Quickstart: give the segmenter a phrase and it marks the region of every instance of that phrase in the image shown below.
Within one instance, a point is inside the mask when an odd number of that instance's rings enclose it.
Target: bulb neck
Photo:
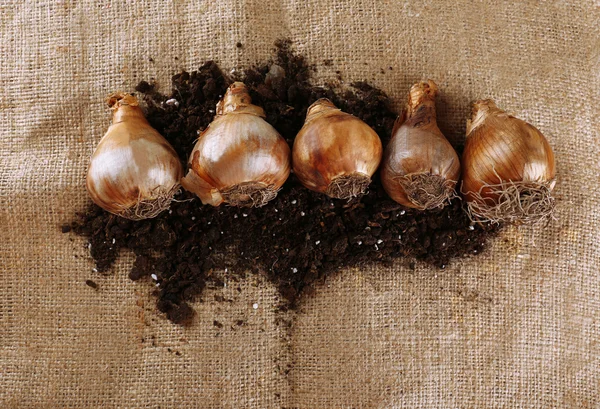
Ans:
[[[473,103],[472,114],[472,118],[468,121],[467,126],[467,135],[469,134],[483,123],[489,115],[505,114],[505,113],[502,109],[498,108],[494,101],[490,99],[486,99],[484,100],[479,100]]]
[[[113,124],[119,123],[126,119],[131,119],[133,118],[138,119],[140,118],[146,121],[146,119],[139,105],[138,99],[134,96],[130,94],[121,92],[112,93],[107,99],[108,106],[113,110],[113,115],[112,120]]]
[[[421,82],[412,86],[409,95],[407,105],[402,117],[398,123],[406,125],[415,128],[422,128],[433,127],[437,128],[435,101],[438,91],[437,85],[433,81],[429,80],[426,82]]]
[[[124,105],[117,108],[113,113],[112,122],[114,124],[122,122],[126,120],[134,119],[147,121],[140,107]]]
[[[473,121],[477,116],[490,113],[499,112],[503,112],[495,103],[492,99],[487,99],[483,100],[479,100],[473,103],[473,107],[472,111],[473,117]]]
[[[421,115],[424,111],[435,118],[435,99],[438,93],[438,86],[431,80],[427,81],[419,82],[411,87],[407,105],[407,116],[409,119],[417,115]]]
[[[324,115],[338,112],[342,111],[334,105],[329,99],[325,98],[319,99],[309,106],[306,117],[305,124],[310,122]]]
[[[216,107],[216,117],[231,114],[252,114],[264,118],[265,114],[263,109],[251,103],[252,101],[247,88],[243,82],[235,82],[229,86],[224,97],[219,102]]]

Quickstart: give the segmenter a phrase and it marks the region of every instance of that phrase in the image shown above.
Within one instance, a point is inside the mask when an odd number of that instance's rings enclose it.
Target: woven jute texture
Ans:
[[[375,1],[360,0],[78,1],[0,1],[0,408],[600,408],[600,2],[586,0],[517,2],[469,0]],[[285,37],[292,39],[297,50],[318,66],[317,83],[335,78],[337,69],[346,81],[368,80],[401,103],[411,83],[431,77],[440,86],[439,123],[452,141],[462,137],[472,100],[490,96],[502,107],[539,127],[555,149],[558,170],[557,219],[546,226],[507,229],[482,256],[453,263],[444,271],[418,264],[413,272],[402,260],[392,268],[371,266],[339,273],[304,301],[289,330],[281,321],[276,290],[259,277],[247,276],[240,289],[209,290],[195,306],[198,317],[189,329],[174,325],[155,311],[149,283],[132,283],[126,276],[133,257],[124,252],[111,275],[95,274],[84,239],[60,232],[60,226],[89,203],[83,183],[90,154],[110,122],[102,99],[114,89],[132,90],[139,80],[155,78],[167,92],[171,75],[182,69],[191,70],[212,58],[228,70],[267,60],[272,54],[274,40]],[[232,303],[213,302],[215,293],[233,299]],[[86,278],[98,282],[98,291],[85,285]],[[323,66],[323,59],[333,59],[333,66]]]

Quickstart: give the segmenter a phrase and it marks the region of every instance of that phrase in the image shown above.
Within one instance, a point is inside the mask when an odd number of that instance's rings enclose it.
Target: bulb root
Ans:
[[[172,188],[168,189],[159,186],[150,193],[150,197],[143,198],[141,192],[135,205],[127,208],[124,208],[118,215],[125,218],[136,221],[149,218],[153,218],[165,210],[169,208],[174,196],[180,190],[180,185],[176,184]]]
[[[552,217],[555,206],[555,200],[551,194],[552,181],[547,183],[533,182],[510,182],[483,185],[478,192],[468,192],[472,199],[467,203],[467,212],[471,221],[480,222],[526,224],[534,224]],[[489,199],[488,195],[497,196],[496,200]],[[481,195],[485,191],[486,198]]]
[[[325,193],[329,196],[336,199],[350,199],[364,194],[371,181],[370,177],[367,175],[359,172],[355,172],[351,174],[338,176],[332,179]]]
[[[277,196],[278,190],[273,185],[269,185],[259,182],[245,182],[222,190],[219,192],[223,198],[223,200],[232,206],[243,207],[262,207]]]
[[[456,181],[446,179],[438,175],[427,173],[413,173],[394,178],[394,180],[400,184],[405,192],[409,201],[421,210],[429,210],[437,208],[442,208],[451,200],[456,197],[455,189]]]

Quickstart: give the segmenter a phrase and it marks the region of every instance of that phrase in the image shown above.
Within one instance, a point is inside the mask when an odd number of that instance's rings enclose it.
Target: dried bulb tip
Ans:
[[[481,99],[483,100],[478,100],[473,103],[472,112],[474,118],[480,111],[482,112],[495,111],[500,110],[492,99]]]
[[[474,102],[472,108],[472,118],[469,120],[467,120],[467,136],[476,128],[483,123],[486,117],[492,113],[497,112],[503,112],[495,103],[492,99],[482,99]]]
[[[264,111],[260,107],[253,105],[247,86],[242,82],[237,81],[230,85],[227,90],[224,97],[218,103],[216,107],[216,116],[238,111],[241,112],[251,113],[259,116],[264,117]]]
[[[320,98],[310,105],[307,111],[307,115],[306,120],[308,121],[325,112],[328,112],[332,110],[340,111],[340,109],[336,107],[333,102],[326,98]]]
[[[435,99],[438,94],[438,88],[435,82],[431,80],[426,80],[413,85],[410,90],[408,104],[409,113],[410,112],[414,111],[418,106],[422,104],[426,101],[435,101]]]
[[[106,98],[106,101],[109,107],[113,110],[115,110],[122,106],[139,106],[139,102],[137,98],[133,94],[127,93],[120,91],[116,91],[118,92],[113,93]]]
[[[226,92],[226,97],[229,95],[233,95],[248,94],[248,89],[246,85],[242,82],[238,81],[236,82],[235,82],[229,86]]]

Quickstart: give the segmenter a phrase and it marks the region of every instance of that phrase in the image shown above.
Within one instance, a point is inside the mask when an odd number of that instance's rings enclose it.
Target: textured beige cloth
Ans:
[[[0,1],[0,408],[600,408],[600,4],[597,0],[539,1],[424,0],[420,1],[327,0],[81,1]],[[223,292],[233,303],[214,302],[215,290],[209,290],[195,306],[199,315],[190,329],[173,325],[156,312],[148,283],[132,283],[126,276],[133,257],[124,252],[112,275],[94,274],[85,241],[58,229],[89,202],[83,183],[89,156],[111,120],[102,99],[115,89],[131,90],[140,79],[157,78],[164,91],[170,90],[170,76],[181,69],[192,70],[209,58],[230,69],[269,59],[276,38],[290,37],[298,50],[319,66],[317,82],[334,78],[338,69],[346,80],[367,80],[386,91],[400,104],[412,82],[434,78],[443,93],[439,105],[441,127],[454,141],[463,134],[472,99],[487,97],[541,129],[555,149],[558,171],[558,219],[545,228],[507,229],[483,256],[452,263],[445,272],[420,265],[412,272],[400,262],[392,268],[367,268],[339,273],[305,302],[297,316],[285,316],[275,311],[277,292],[265,281],[253,276],[242,282],[241,294],[231,286]],[[100,285],[96,291],[83,283],[91,278]],[[295,320],[289,332],[281,318]],[[331,57],[333,67],[321,64]]]

